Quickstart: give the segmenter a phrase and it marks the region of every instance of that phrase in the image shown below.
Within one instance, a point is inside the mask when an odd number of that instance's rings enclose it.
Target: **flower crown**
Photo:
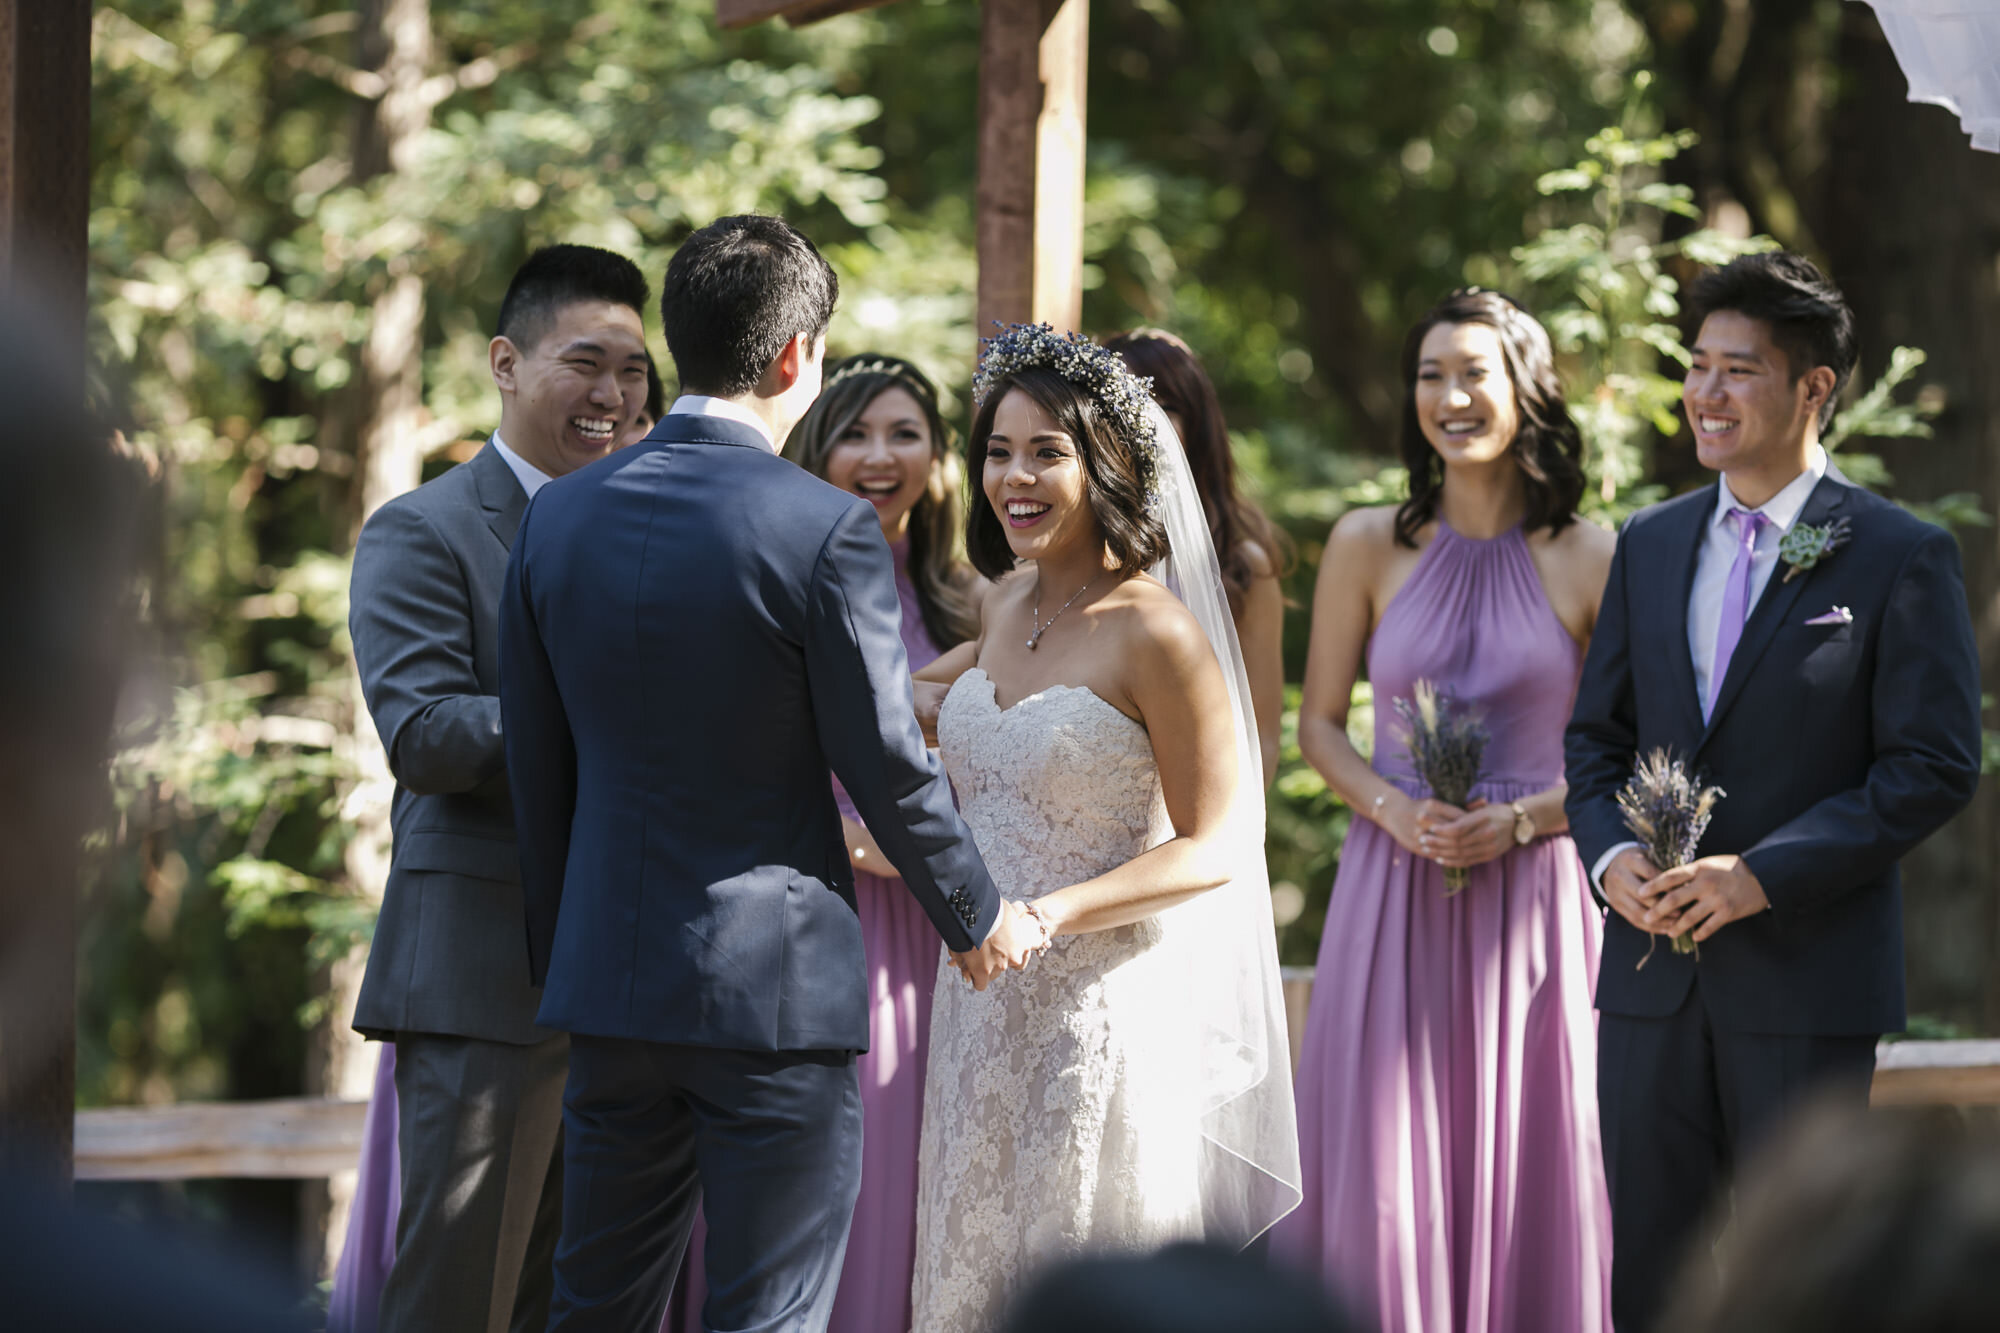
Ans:
[[[998,336],[982,340],[982,353],[973,386],[974,406],[983,407],[998,383],[1032,367],[1050,370],[1095,399],[1130,444],[1149,508],[1158,501],[1158,441],[1152,415],[1151,378],[1136,375],[1118,354],[1077,333],[1057,334],[1049,324],[1006,324]]]

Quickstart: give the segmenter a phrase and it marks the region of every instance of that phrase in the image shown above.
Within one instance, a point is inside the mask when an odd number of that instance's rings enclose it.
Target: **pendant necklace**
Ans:
[[[1037,591],[1034,609],[1035,629],[1026,642],[1026,647],[1032,651],[1036,649],[1041,638],[1048,628],[1096,582],[1101,575],[1095,575],[1052,615],[1047,623],[1041,622],[1039,616],[1039,604],[1040,578],[1038,573]]]

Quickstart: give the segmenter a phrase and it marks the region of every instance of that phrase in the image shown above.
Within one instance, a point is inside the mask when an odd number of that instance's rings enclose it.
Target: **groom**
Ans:
[[[860,1107],[855,1058],[868,1039],[864,962],[852,877],[827,772],[837,773],[886,853],[977,985],[1025,959],[1039,929],[995,890],[917,728],[891,558],[872,507],[780,459],[777,449],[817,394],[837,279],[812,244],[780,218],[726,217],[691,235],[668,266],[661,301],[665,336],[685,393],[645,440],[540,492],[515,542],[501,607],[502,711],[516,809],[531,968],[545,992],[538,1021],[572,1035],[564,1114],[564,1197],[551,1333],[657,1328],[699,1202],[707,1219],[705,1328],[734,1330],[823,1330],[831,1306],[859,1181]]]
[[[1701,322],[1682,396],[1702,464],[1723,473],[1719,484],[1635,514],[1621,534],[1566,739],[1568,818],[1608,912],[1599,983],[1599,1095],[1614,1228],[1613,1315],[1619,1333],[1641,1333],[1657,1319],[1702,1217],[1737,1160],[1788,1108],[1815,1091],[1865,1103],[1878,1036],[1905,1023],[1898,860],[1970,801],[1980,771],[1979,671],[1957,548],[1949,534],[1848,483],[1831,466],[1818,438],[1857,359],[1852,314],[1838,290],[1802,257],[1767,254],[1742,258],[1696,282],[1691,295]],[[1661,873],[1630,839],[1615,800],[1637,756],[1663,746],[1725,790],[1693,865]],[[1669,937],[1692,931],[1698,954],[1673,953]],[[1835,536],[1816,561],[1802,546],[1816,532]]]

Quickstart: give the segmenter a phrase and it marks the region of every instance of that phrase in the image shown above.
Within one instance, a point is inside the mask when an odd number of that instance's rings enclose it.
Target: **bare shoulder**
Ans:
[[[1336,554],[1348,561],[1364,560],[1374,563],[1392,552],[1396,542],[1396,508],[1387,504],[1350,510],[1335,522],[1328,539],[1328,555]]]
[[[1179,669],[1205,658],[1213,661],[1213,651],[1198,621],[1176,595],[1148,575],[1139,575],[1125,580],[1099,603],[1098,612],[1116,633],[1120,647],[1141,663],[1164,663]]]
[[[1378,595],[1395,566],[1399,552],[1396,536],[1396,507],[1376,506],[1348,511],[1333,525],[1320,561],[1319,597],[1336,589],[1365,590],[1370,597]]]
[[[1557,533],[1540,535],[1546,546],[1564,568],[1574,570],[1577,576],[1600,586],[1608,576],[1617,542],[1616,534],[1592,519],[1579,516]]]
[[[1246,539],[1238,544],[1237,549],[1254,580],[1273,579],[1277,574],[1277,567],[1269,552],[1258,542]]]

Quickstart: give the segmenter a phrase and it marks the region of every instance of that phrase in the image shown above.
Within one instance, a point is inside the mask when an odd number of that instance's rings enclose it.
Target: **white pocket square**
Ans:
[[[1852,623],[1853,615],[1849,608],[1835,605],[1826,612],[1804,622],[1808,626],[1846,625]]]

